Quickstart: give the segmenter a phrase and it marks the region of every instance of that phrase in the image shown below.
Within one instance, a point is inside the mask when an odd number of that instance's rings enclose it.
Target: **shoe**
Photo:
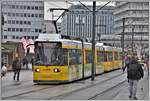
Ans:
[[[138,100],[138,98],[136,97],[132,98],[135,100]]]
[[[131,98],[131,96],[128,97]]]

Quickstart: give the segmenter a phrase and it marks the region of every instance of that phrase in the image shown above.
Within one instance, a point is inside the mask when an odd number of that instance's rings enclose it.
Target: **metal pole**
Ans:
[[[1,29],[0,34],[0,39],[1,43],[0,41],[0,46],[1,48],[2,39],[1,34],[2,36],[2,17],[0,16],[0,31]],[[3,15],[2,14],[2,0],[0,0],[0,15]],[[0,52],[0,57],[2,58],[1,55],[2,57],[2,52]],[[0,62],[0,67],[2,67],[1,64]],[[1,60],[2,63],[2,59]]]
[[[91,72],[92,76],[91,74],[91,79],[93,82],[95,75],[95,13],[96,5],[96,1],[93,1],[93,22],[92,35],[92,67]]]
[[[132,55],[134,50],[134,48],[133,50],[134,46],[134,28],[132,28]]]
[[[121,40],[122,52],[122,67],[124,67],[124,55],[125,57],[124,48],[124,38],[125,26],[125,18],[123,18],[123,31],[121,36]]]
[[[2,15],[3,17],[2,12],[2,0],[0,2],[0,16],[1,14],[0,19],[0,24],[1,32],[0,36],[1,42],[2,44],[2,40],[3,36],[2,33],[3,35],[2,30],[3,32],[2,28],[3,24],[2,26]]]

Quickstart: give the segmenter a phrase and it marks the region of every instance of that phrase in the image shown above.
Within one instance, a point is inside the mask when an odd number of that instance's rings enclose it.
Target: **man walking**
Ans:
[[[127,76],[129,84],[129,91],[130,93],[129,98],[131,98],[135,100],[137,100],[136,94],[138,82],[142,77],[143,79],[144,74],[143,71],[142,66],[138,63],[137,58],[136,56],[132,56],[130,62],[126,65],[127,69]],[[123,72],[125,69],[124,67]]]
[[[12,68],[14,72],[13,80],[15,80],[17,74],[17,81],[19,81],[20,72],[21,66],[21,62],[19,58],[17,56],[16,59],[13,61]]]

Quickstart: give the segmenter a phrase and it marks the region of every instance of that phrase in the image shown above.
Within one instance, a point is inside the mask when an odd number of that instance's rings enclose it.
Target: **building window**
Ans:
[[[11,20],[8,20],[8,24],[11,24]]]
[[[24,6],[20,5],[20,9],[23,9],[23,7]]]
[[[24,24],[26,24],[26,21],[24,21]]]
[[[20,14],[16,13],[16,17],[20,16],[18,15]]]
[[[24,28],[24,32],[27,32],[27,30],[28,29]]]
[[[15,22],[16,21],[12,20],[12,24],[15,24]]]
[[[20,16],[23,17],[25,15],[21,13]]]
[[[38,6],[35,6],[35,10],[38,10]]]
[[[39,38],[37,37],[39,36],[35,36],[35,39]]]
[[[16,35],[16,39],[19,39],[18,35],[17,37]]]
[[[24,6],[24,10],[25,9],[28,7]]]
[[[7,39],[7,37],[8,36],[4,35],[4,39]]]
[[[30,17],[30,14],[28,14],[28,17]]]
[[[35,32],[38,32],[38,29],[35,29]]]
[[[30,28],[28,28],[27,31],[30,32]]]
[[[30,36],[28,36],[28,39],[30,39]]]
[[[31,25],[31,23],[32,22],[28,21],[28,25]]]
[[[40,30],[39,28],[39,32],[42,32],[41,28]]]
[[[21,24],[24,22],[20,21],[20,25]]]
[[[19,21],[16,21],[16,24],[19,24]]]
[[[15,5],[12,5],[12,9],[16,8],[15,7]]]
[[[11,28],[8,28],[8,31],[11,31]]]
[[[43,14],[39,14],[40,19],[41,18],[44,17]]]
[[[42,16],[42,14],[39,14],[40,19]]]
[[[26,39],[26,36],[23,37]]]
[[[43,6],[42,8],[40,5],[39,10],[43,10]]]
[[[2,7],[3,8],[7,8],[7,5],[3,4]]]
[[[32,6],[32,10],[34,10],[34,6]]]
[[[38,14],[35,14],[35,17],[38,17]]]
[[[15,17],[15,13],[11,14],[14,16],[12,17]]]
[[[8,16],[11,16],[11,13],[8,13]]]
[[[20,31],[19,30],[19,28],[16,28],[16,32]]]
[[[27,16],[25,12],[24,15],[25,18]]]
[[[15,36],[12,36],[12,39],[15,39]]]
[[[12,31],[15,32],[15,28],[12,28]]]
[[[20,28],[20,32],[24,31],[22,30],[24,29]]]
[[[16,9],[20,8],[18,7],[20,6],[16,5]]]
[[[30,6],[28,6],[27,9],[30,10]]]
[[[32,36],[32,39],[34,39],[34,36]]]
[[[32,17],[34,17],[34,14],[32,14]]]

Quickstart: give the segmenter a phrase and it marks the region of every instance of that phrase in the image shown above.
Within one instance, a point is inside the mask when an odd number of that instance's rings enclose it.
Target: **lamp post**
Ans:
[[[91,72],[92,76],[91,74],[91,80],[93,81],[95,77],[95,20],[96,16],[95,15],[96,5],[96,1],[93,1],[93,13],[92,11],[93,15],[93,21],[92,34],[92,67]]]
[[[121,35],[121,41],[122,53],[122,68],[124,65],[124,58],[125,54],[124,49],[124,38],[125,26],[125,18],[123,18],[123,31]]]
[[[132,54],[134,51],[134,25],[132,28]]]

